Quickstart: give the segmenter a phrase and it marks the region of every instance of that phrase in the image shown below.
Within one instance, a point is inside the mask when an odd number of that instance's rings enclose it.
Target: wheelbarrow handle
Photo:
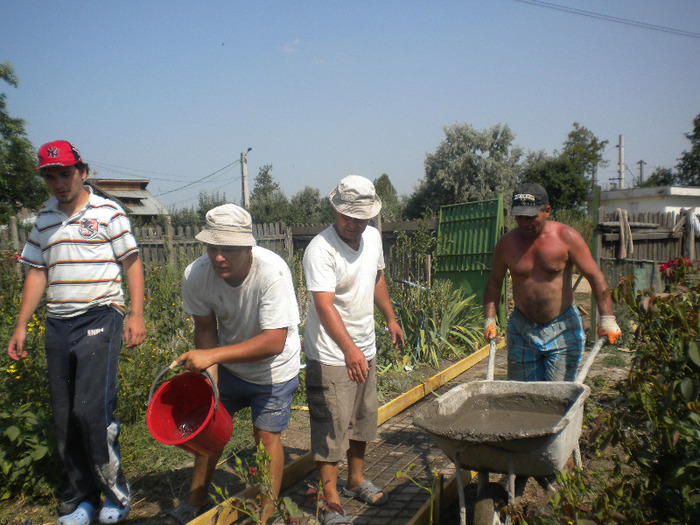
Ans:
[[[170,365],[164,366],[156,375],[150,388],[148,399],[146,406],[149,406],[158,383],[162,376],[171,370],[178,367],[183,366],[182,362],[173,361]],[[219,394],[218,389],[209,372],[205,369],[200,372],[202,374],[210,381],[214,395],[214,410],[218,410],[219,398]]]
[[[495,371],[496,347],[497,343],[496,337],[489,340],[489,352],[487,368],[486,380],[491,381],[494,379]]]
[[[603,346],[607,340],[607,337],[603,336],[598,339],[589,353],[584,364],[577,373],[574,381],[578,383],[583,383],[595,359]]]

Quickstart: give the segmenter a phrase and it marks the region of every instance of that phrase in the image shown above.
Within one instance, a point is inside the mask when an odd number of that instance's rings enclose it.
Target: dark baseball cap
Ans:
[[[549,204],[547,191],[541,185],[537,184],[526,183],[516,186],[513,195],[511,214],[513,216],[535,216],[542,207]]]

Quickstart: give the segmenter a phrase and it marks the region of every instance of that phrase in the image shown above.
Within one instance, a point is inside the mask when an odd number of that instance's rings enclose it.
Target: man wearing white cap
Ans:
[[[386,320],[394,347],[403,346],[404,335],[395,318],[383,272],[384,264],[381,237],[377,229],[368,226],[368,221],[380,212],[381,202],[371,181],[358,175],[350,175],[342,179],[330,195],[335,222],[313,239],[305,251],[303,263],[311,304],[305,327],[305,352],[307,359],[306,383],[311,425],[311,446],[322,483],[324,497],[328,505],[323,514],[323,524],[351,523],[340,505],[337,483],[339,462],[346,454],[348,465],[348,480],[342,491],[344,495],[357,498],[371,505],[383,505],[388,496],[363,475],[363,461],[367,441],[375,439],[377,432],[376,353],[374,325],[374,308],[375,304]]]
[[[196,349],[183,354],[177,359],[188,371],[199,372],[218,364],[218,386],[221,402],[231,414],[244,407],[251,407],[253,432],[256,443],[262,443],[271,459],[270,468],[274,489],[279,494],[284,463],[281,433],[287,426],[290,414],[292,397],[298,385],[300,342],[298,332],[299,314],[291,274],[285,261],[272,251],[257,246],[252,233],[251,217],[244,209],[232,204],[225,204],[209,211],[206,216],[206,226],[195,238],[206,244],[207,253],[186,267],[182,284],[183,308],[194,318],[194,341]],[[190,490],[186,499],[168,513],[164,523],[175,524],[187,523],[207,508],[209,482],[221,454],[196,457]],[[266,511],[268,518],[272,511],[269,507]]]

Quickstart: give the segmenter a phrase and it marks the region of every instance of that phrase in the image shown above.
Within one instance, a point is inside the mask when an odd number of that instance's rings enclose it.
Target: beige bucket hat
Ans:
[[[353,218],[366,220],[372,218],[378,214],[382,205],[381,200],[377,194],[374,186],[372,182],[364,177],[357,175],[349,175],[342,179],[329,195],[330,202],[332,206],[338,213]]]
[[[195,236],[196,239],[207,244],[223,246],[256,246],[256,241],[252,233],[252,222],[250,214],[244,209],[234,204],[224,204],[208,211],[206,215],[206,223],[204,229]]]

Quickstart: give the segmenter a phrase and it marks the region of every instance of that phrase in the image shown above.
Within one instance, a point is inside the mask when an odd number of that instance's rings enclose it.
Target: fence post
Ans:
[[[20,249],[18,230],[18,222],[16,216],[10,216],[10,224],[11,240],[14,253],[19,253]],[[21,276],[22,274],[21,264],[17,263],[13,266],[15,267],[15,271],[18,276]]]
[[[294,254],[293,243],[293,226],[287,226],[283,221],[282,225],[284,229],[285,236],[284,241],[287,258],[288,263],[291,268]]]
[[[693,224],[693,217],[692,208],[684,209],[683,212],[685,216],[685,238],[686,242],[685,255],[692,263],[695,259],[695,234]]]
[[[171,269],[175,269],[176,266],[175,261],[175,255],[174,251],[173,242],[174,231],[172,225],[170,216],[166,216],[166,225],[164,235],[164,245],[166,261],[168,265]]]

